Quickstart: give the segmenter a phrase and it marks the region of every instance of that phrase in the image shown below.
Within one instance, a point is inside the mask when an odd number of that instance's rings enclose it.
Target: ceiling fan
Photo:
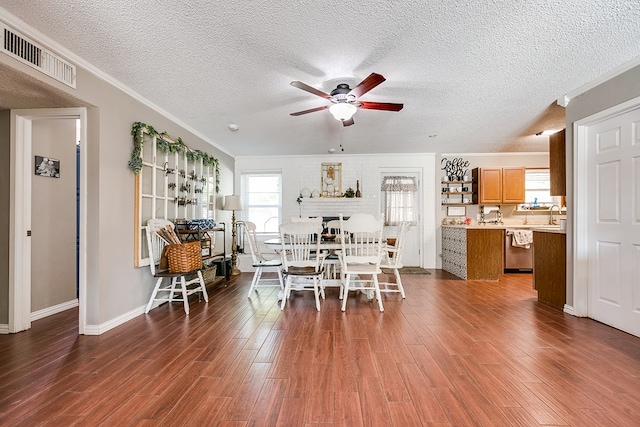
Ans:
[[[386,80],[381,74],[372,73],[355,87],[351,89],[348,84],[338,84],[337,87],[328,94],[299,81],[291,81],[291,85],[298,88],[331,101],[332,105],[327,105],[293,113],[290,115],[297,116],[309,113],[328,109],[335,118],[343,123],[344,126],[349,126],[354,124],[353,115],[357,112],[357,108],[390,111],[399,111],[403,108],[403,104],[360,101],[358,98],[368,92]]]

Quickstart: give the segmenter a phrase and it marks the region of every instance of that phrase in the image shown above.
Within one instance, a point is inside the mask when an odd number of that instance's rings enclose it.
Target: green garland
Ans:
[[[204,166],[215,167],[216,185],[216,192],[219,192],[220,174],[219,161],[209,154],[198,150],[193,150],[186,146],[180,137],[176,138],[173,143],[168,141],[169,137],[165,131],[161,133],[157,131],[151,126],[141,122],[133,122],[131,133],[133,137],[133,150],[129,161],[128,166],[135,174],[139,174],[142,169],[142,148],[144,141],[144,133],[147,133],[150,137],[159,136],[156,140],[156,146],[158,150],[164,153],[185,153],[188,162],[195,162],[202,159]]]

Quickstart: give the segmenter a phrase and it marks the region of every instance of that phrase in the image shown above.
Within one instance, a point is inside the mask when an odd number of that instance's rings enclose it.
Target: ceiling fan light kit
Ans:
[[[393,103],[386,103],[359,101],[358,98],[374,88],[386,80],[381,74],[372,73],[359,84],[355,88],[351,89],[348,84],[338,84],[337,87],[328,94],[299,81],[292,81],[291,85],[298,88],[330,101],[334,105],[328,106],[323,106],[293,113],[290,115],[297,116],[313,112],[324,110],[328,108],[331,114],[345,126],[349,126],[354,124],[353,117],[358,108],[388,111],[399,111],[403,108],[403,104]]]
[[[342,121],[349,120],[357,111],[357,107],[352,104],[342,102],[340,103],[334,104],[329,107],[330,112],[336,120]]]

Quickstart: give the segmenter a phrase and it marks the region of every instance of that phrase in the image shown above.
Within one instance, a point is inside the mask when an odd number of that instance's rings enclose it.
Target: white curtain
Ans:
[[[415,177],[405,176],[385,176],[383,180],[381,188],[384,194],[385,200],[385,225],[393,226],[398,225],[403,222],[409,222],[413,225],[417,225],[417,217],[416,194],[418,186]]]

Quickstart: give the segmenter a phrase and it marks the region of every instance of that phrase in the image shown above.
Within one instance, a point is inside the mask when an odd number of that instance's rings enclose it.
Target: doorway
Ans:
[[[588,317],[640,337],[640,230],[638,226],[640,219],[640,104],[640,97],[632,100],[577,122],[574,128],[576,132],[573,145],[576,169],[574,176],[574,192],[575,208],[573,216],[574,250],[573,281],[575,314]]]
[[[55,109],[11,110],[11,171],[12,181],[10,187],[11,210],[10,215],[9,304],[9,333],[30,329],[32,318],[32,224],[33,214],[40,215],[32,210],[32,200],[34,172],[34,156],[40,154],[33,152],[34,123],[43,120],[67,120],[80,121],[79,143],[86,147],[86,108],[65,108]],[[83,335],[86,323],[86,165],[86,150],[81,150],[79,157],[79,215],[78,219],[79,245],[77,269],[79,320],[79,333]],[[75,181],[76,159],[65,166]]]
[[[398,211],[404,211],[402,221],[407,219],[413,223],[408,231],[402,259],[403,265],[408,266],[422,267],[421,241],[422,229],[421,195],[422,191],[421,184],[421,172],[417,170],[396,170],[392,171],[386,171],[381,173],[380,181],[382,186],[389,185],[398,185],[396,193],[393,210]],[[389,193],[381,189],[381,212],[388,212]],[[385,226],[385,233],[389,235],[393,235],[397,232],[398,226],[390,225],[392,226]],[[387,184],[395,181],[396,184]],[[389,218],[385,218],[385,223],[388,219]]]

